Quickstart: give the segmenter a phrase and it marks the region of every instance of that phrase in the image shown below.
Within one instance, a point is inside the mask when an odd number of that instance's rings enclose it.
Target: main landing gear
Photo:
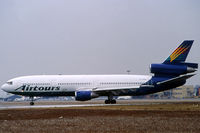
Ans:
[[[34,99],[34,97],[30,97],[31,101],[30,104],[31,106],[34,105],[34,101],[33,103]]]
[[[109,95],[108,98],[108,100],[105,100],[105,104],[116,104],[116,100],[112,98],[114,97],[111,95]]]

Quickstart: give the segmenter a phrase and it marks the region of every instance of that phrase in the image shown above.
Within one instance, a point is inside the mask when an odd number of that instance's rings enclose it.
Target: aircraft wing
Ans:
[[[157,85],[167,85],[175,83],[181,81],[185,80],[195,75],[196,74],[184,74],[186,75],[181,75],[177,77],[169,79],[170,80],[161,81],[163,82],[158,82]]]
[[[127,94],[127,92],[133,93],[136,92],[137,89],[142,88],[152,88],[156,87],[153,85],[138,85],[140,86],[136,86],[120,87],[109,87],[103,88],[99,87],[93,88],[79,88],[79,90],[86,90],[91,91],[97,93],[95,94],[104,95],[113,94],[113,96],[116,96],[122,94],[120,95]],[[177,76],[179,77],[171,78],[171,79],[156,83],[158,84],[156,85],[164,85],[162,86],[166,85],[173,84],[177,82],[185,80],[195,75],[196,74],[184,74],[186,75]]]
[[[132,91],[131,92],[137,91],[135,90],[141,87],[139,86],[131,86],[127,87],[115,87],[101,88],[95,88],[91,90],[96,93],[101,95],[102,94],[108,94],[112,93],[113,95],[117,95],[125,93],[128,91]]]

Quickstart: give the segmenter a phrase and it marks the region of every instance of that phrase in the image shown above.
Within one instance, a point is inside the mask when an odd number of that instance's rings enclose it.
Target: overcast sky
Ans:
[[[162,63],[176,47],[184,40],[189,39],[195,40],[187,61],[200,63],[200,0],[0,0],[0,60],[1,64],[0,71],[0,85],[9,79],[19,76],[41,74],[126,74],[126,70],[130,69],[132,74],[140,74],[145,75],[149,74],[149,65],[152,63]],[[187,84],[200,84],[200,74],[189,79]]]

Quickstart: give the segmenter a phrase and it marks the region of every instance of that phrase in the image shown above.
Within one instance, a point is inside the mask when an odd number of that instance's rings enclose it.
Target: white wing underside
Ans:
[[[114,87],[100,88],[95,88],[91,91],[97,92],[106,91],[113,91],[126,90],[130,90],[134,89],[132,90],[140,88],[140,86],[129,86],[127,87]]]

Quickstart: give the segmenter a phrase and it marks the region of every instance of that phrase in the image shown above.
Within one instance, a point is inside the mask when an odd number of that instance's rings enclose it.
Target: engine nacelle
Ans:
[[[90,99],[95,98],[99,96],[95,93],[91,91],[76,91],[75,94],[75,99],[78,101],[83,101],[92,100]]]
[[[196,71],[197,70],[191,67],[189,67],[185,65],[178,65],[162,64],[151,64],[150,69],[151,73],[158,74],[164,74],[179,75],[189,73]]]

